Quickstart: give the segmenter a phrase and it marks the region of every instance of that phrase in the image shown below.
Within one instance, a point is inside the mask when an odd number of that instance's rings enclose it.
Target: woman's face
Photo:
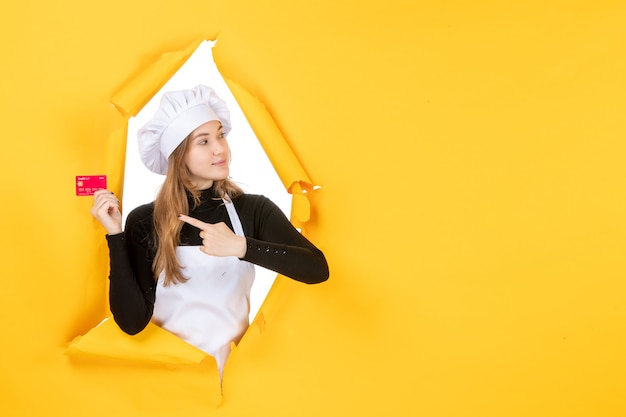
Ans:
[[[215,180],[219,180],[226,179],[229,174],[229,148],[227,142],[221,123],[218,121],[210,121],[198,127],[190,134],[188,147],[184,159],[186,165],[192,176],[192,183],[199,189],[205,189],[210,188]]]

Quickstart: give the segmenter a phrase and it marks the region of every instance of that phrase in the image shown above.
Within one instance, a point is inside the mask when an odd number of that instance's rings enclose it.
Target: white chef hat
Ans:
[[[153,172],[166,175],[168,167],[168,158],[171,154],[194,129],[207,122],[217,120],[221,122],[224,134],[228,134],[231,129],[230,114],[225,102],[217,96],[212,88],[202,85],[198,85],[192,89],[169,92],[163,94],[158,110],[151,120],[138,130],[139,153],[142,161],[147,168]]]

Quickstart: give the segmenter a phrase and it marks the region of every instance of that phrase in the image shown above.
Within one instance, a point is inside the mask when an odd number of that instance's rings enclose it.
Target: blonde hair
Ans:
[[[200,204],[201,191],[193,185],[191,175],[184,161],[190,141],[188,136],[174,151],[168,158],[168,172],[154,203],[154,244],[156,248],[156,252],[152,267],[155,280],[164,272],[164,286],[185,282],[187,280],[182,273],[183,267],[176,255],[176,248],[180,243],[180,234],[183,224],[178,218],[179,214],[187,214]],[[214,181],[214,186],[217,195],[222,198],[233,198],[244,193],[242,189],[229,179]],[[193,196],[193,207],[189,207],[188,195]]]

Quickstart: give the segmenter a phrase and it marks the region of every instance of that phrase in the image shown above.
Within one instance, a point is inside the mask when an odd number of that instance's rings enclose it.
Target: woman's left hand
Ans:
[[[203,222],[195,218],[180,214],[177,218],[199,229],[203,244],[200,250],[208,255],[224,257],[227,256],[235,256],[242,259],[246,255],[247,246],[245,237],[236,235],[224,222],[213,224]]]

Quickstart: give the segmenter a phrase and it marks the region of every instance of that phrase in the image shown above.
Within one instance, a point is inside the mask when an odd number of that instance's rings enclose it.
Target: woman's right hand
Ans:
[[[109,235],[118,234],[122,232],[122,218],[119,206],[119,201],[115,195],[110,191],[105,189],[103,190],[99,190],[94,193],[94,203],[91,209],[91,213],[104,227]]]

